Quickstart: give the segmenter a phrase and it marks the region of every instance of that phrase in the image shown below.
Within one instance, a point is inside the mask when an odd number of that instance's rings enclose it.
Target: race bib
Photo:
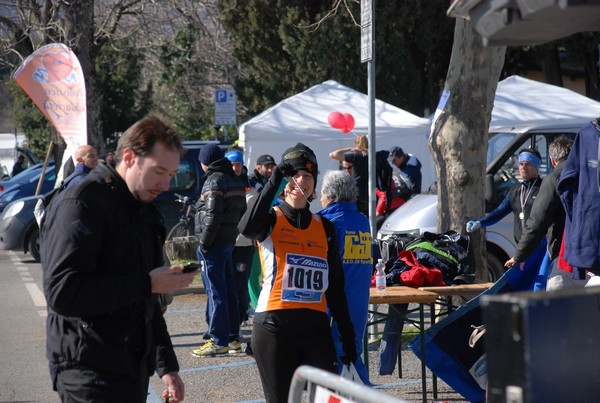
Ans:
[[[284,269],[282,285],[282,300],[286,301],[302,303],[316,303],[321,302],[322,297],[328,286],[328,265],[326,259],[312,256],[308,256],[290,253],[286,255],[286,264]]]

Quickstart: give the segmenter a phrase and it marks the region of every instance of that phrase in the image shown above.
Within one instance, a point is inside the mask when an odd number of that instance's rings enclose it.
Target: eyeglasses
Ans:
[[[317,165],[317,161],[314,155],[304,150],[296,150],[290,152],[283,156],[283,161],[285,161],[295,159],[303,156],[305,158],[310,162],[316,165]]]

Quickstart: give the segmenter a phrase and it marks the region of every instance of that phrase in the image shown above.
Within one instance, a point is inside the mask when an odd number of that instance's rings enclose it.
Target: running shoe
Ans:
[[[191,351],[192,356],[196,357],[219,356],[223,355],[227,355],[229,351],[229,346],[219,346],[215,344],[213,340],[211,340],[202,345],[199,349]]]
[[[240,353],[242,352],[242,348],[240,342],[239,344],[239,339],[236,339],[228,344],[228,353],[231,354],[235,354]]]

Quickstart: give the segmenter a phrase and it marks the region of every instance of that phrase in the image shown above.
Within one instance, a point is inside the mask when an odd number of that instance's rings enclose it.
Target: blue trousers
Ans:
[[[215,246],[203,254],[206,262],[206,271],[201,273],[208,299],[207,306],[207,316],[209,324],[209,331],[215,343],[220,346],[227,346],[229,342],[239,338],[240,319],[232,256],[234,244]]]

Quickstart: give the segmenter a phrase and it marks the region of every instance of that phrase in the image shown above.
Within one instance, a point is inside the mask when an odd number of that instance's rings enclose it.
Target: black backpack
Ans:
[[[453,231],[448,231],[441,234],[426,232],[405,245],[405,249],[413,252],[421,264],[427,267],[434,267],[438,268],[442,271],[445,282],[450,284],[459,283],[472,282],[468,267],[468,260],[469,238]]]
[[[34,211],[34,215],[38,224],[40,231],[40,235],[44,219],[45,211],[48,207],[53,199],[60,193],[66,189],[71,181],[75,178],[79,176],[86,175],[82,172],[74,172],[64,180],[63,180],[60,186],[51,190],[41,197],[36,204]]]

